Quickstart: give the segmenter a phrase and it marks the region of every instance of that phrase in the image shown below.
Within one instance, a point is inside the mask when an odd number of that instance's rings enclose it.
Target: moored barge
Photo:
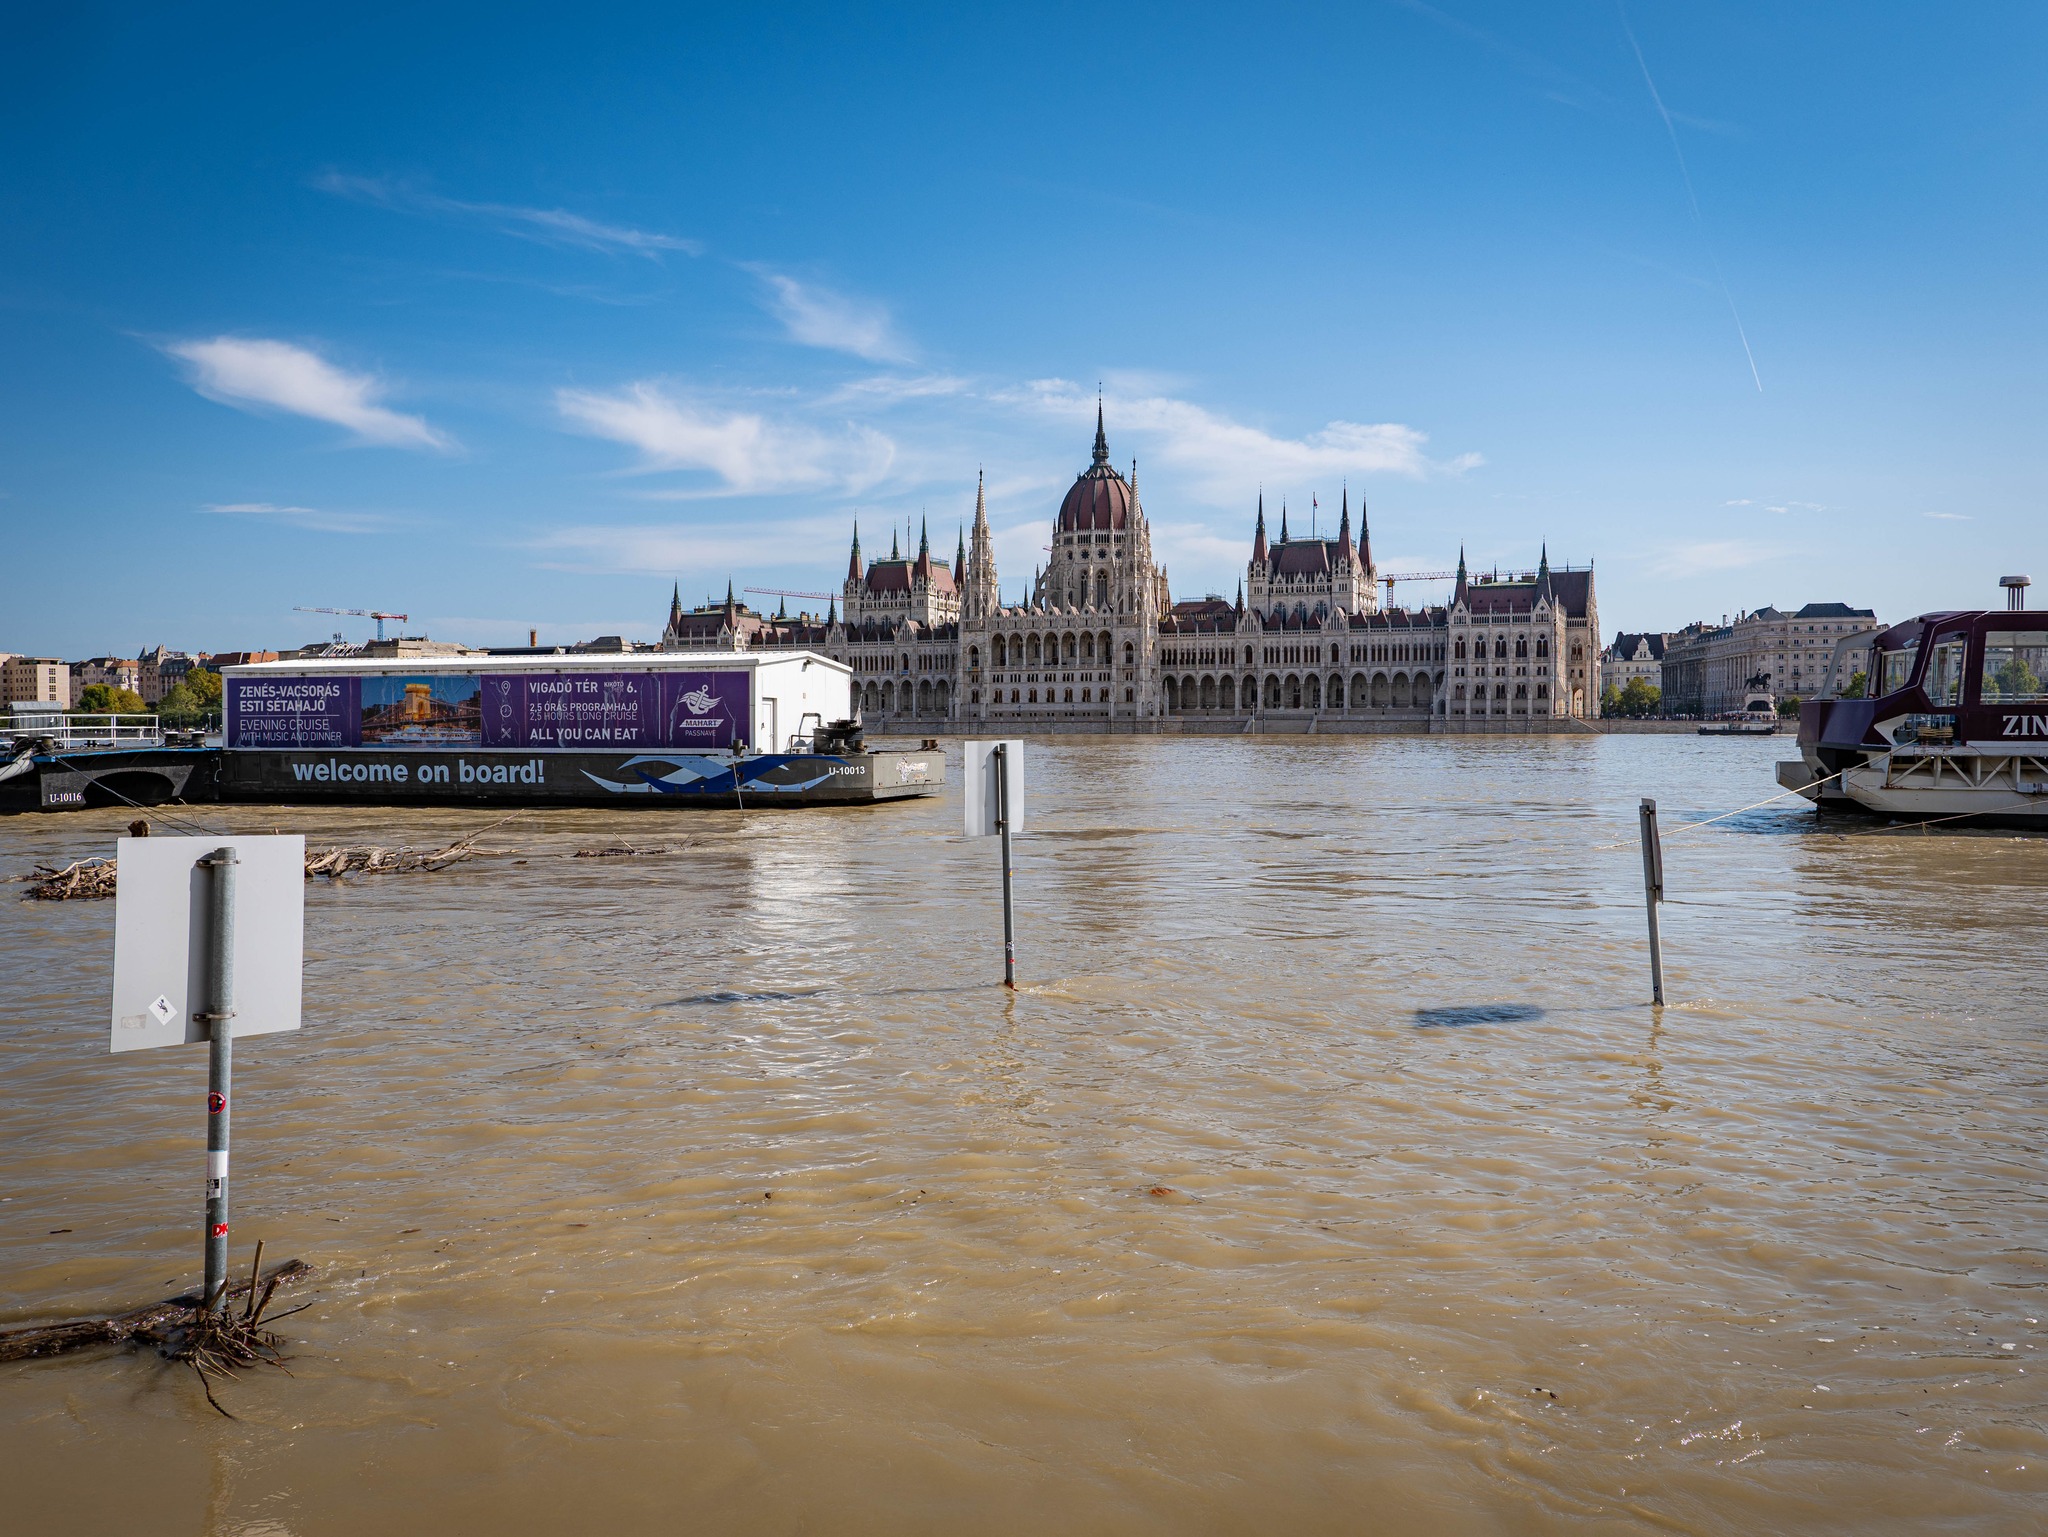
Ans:
[[[0,809],[18,810],[205,800],[277,803],[548,805],[660,807],[860,804],[930,795],[944,783],[944,757],[935,744],[916,752],[867,750],[851,707],[850,672],[843,664],[809,651],[760,656],[723,652],[554,657],[466,657],[289,661],[223,669],[224,727],[217,745],[74,746],[48,736],[18,742],[0,775]]]
[[[1867,645],[1865,698],[1818,698],[1801,704],[1798,759],[1777,764],[1778,782],[1825,808],[1863,811],[1905,820],[1952,819],[1972,825],[2048,827],[2048,612],[2023,607],[2028,578],[2007,576],[2008,609],[1928,613],[1878,632],[1844,638],[1840,646]]]

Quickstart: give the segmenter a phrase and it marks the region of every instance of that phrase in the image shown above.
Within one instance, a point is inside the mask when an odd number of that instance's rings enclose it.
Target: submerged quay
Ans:
[[[317,1267],[288,1333],[293,1376],[251,1374],[219,1390],[235,1421],[210,1414],[191,1378],[142,1351],[13,1364],[0,1377],[11,1512],[25,1529],[526,1534],[591,1528],[864,1531],[993,1530],[1485,1532],[2028,1529],[2048,1488],[2048,1334],[2039,1165],[2048,1056],[2029,919],[2048,894],[2048,841],[1824,820],[1795,798],[1682,832],[1767,790],[1779,742],[1580,736],[1100,737],[1029,744],[1030,813],[1016,852],[1020,991],[1004,994],[997,872],[989,843],[960,837],[958,796],[783,816],[717,809],[665,823],[646,858],[573,857],[651,835],[647,819],[587,808],[529,811],[491,834],[505,853],[427,873],[307,884],[305,1028],[237,1051],[237,1236]],[[113,903],[16,903],[0,941],[0,1061],[10,1088],[0,1247],[0,1326],[148,1301],[193,1278],[195,1058],[103,1052]],[[223,806],[186,811],[215,830],[304,832],[313,843],[446,844],[496,813],[442,808]],[[0,875],[112,849],[124,812],[0,819]],[[1652,794],[1664,815],[1666,1009],[1649,1008],[1635,806]]]

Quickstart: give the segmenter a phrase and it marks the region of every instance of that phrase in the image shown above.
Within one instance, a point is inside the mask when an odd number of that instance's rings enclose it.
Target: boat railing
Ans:
[[[47,740],[57,750],[152,747],[163,745],[164,735],[157,714],[75,714],[69,713],[29,714],[24,712],[0,721],[0,733],[19,739]]]

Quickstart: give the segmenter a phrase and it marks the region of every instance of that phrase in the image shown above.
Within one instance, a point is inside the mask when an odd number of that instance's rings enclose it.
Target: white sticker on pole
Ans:
[[[235,999],[232,1038],[300,1028],[304,893],[304,839],[301,835],[220,836],[123,838],[118,841],[115,957],[110,1050],[120,1052],[207,1041],[209,1028],[192,1015],[203,1008],[210,923],[210,872],[198,863],[221,846],[236,851],[233,954]]]
[[[1014,835],[1023,829],[1023,744],[1021,740],[992,741],[970,740],[964,743],[965,823],[966,836],[998,836],[997,763],[1004,762],[1007,784],[1010,831]],[[998,747],[1005,749],[999,758],[996,752]]]

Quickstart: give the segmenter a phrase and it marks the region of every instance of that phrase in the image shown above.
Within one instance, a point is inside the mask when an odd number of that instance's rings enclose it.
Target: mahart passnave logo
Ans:
[[[680,696],[680,701],[690,712],[693,716],[702,716],[718,707],[718,701],[707,686],[701,686],[697,689]]]

